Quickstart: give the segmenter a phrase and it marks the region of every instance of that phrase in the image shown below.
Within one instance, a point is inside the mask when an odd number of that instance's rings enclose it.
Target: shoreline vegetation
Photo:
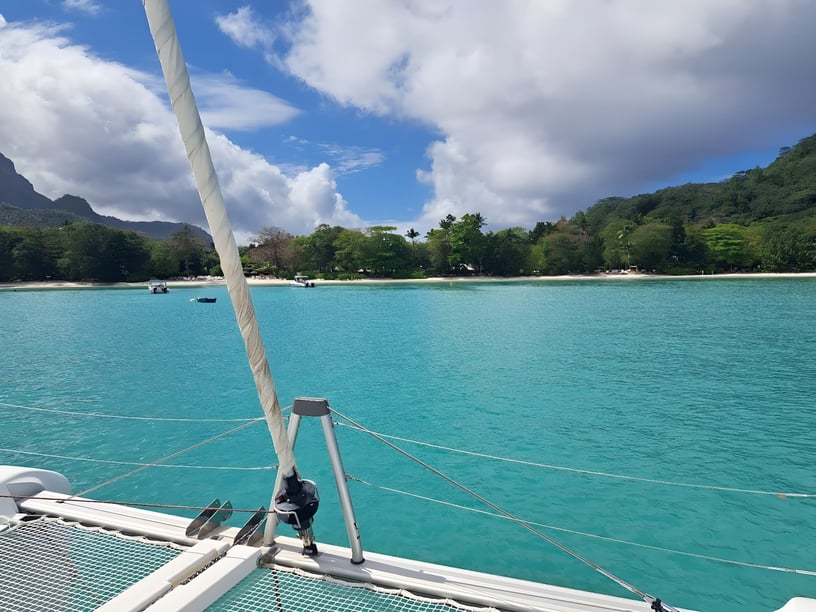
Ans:
[[[513,279],[601,278],[602,271],[637,270],[679,278],[713,273],[720,278],[734,270],[768,273],[816,272],[816,133],[791,147],[782,147],[776,160],[764,168],[741,171],[720,183],[686,184],[626,198],[606,197],[569,218],[536,222],[532,229],[519,226],[487,231],[488,221],[478,212],[447,215],[424,234],[413,227],[404,232],[391,225],[348,228],[319,223],[311,234],[294,236],[282,227],[266,226],[246,245],[237,247],[245,275],[262,279],[291,278],[298,271],[328,285],[328,280],[379,282],[417,278],[424,282]],[[40,217],[45,209],[23,208],[0,202],[0,283],[13,283],[20,279],[62,280],[82,287],[84,282],[117,284],[139,279],[213,278],[223,273],[211,241],[200,237],[203,230],[186,224],[162,240],[142,233],[99,224],[99,215],[83,220]],[[6,159],[6,172],[23,191],[32,187]],[[5,181],[0,175],[0,193]]]
[[[419,279],[400,279],[374,278],[349,280],[327,280],[315,279],[316,285],[364,285],[409,284],[537,282],[592,281],[669,280],[742,279],[816,278],[816,272],[782,273],[758,273],[729,273],[686,275],[668,275],[648,273],[603,273],[575,275],[507,277],[466,276],[434,277]],[[131,289],[147,289],[147,282],[128,283],[124,282],[108,283],[53,281],[19,281],[21,282],[0,283],[0,290],[73,289],[93,289],[108,288]],[[198,277],[190,279],[171,279],[166,282],[170,289],[179,288],[214,287],[227,285],[222,277]],[[246,278],[250,287],[281,286],[289,286],[290,282],[287,278]]]

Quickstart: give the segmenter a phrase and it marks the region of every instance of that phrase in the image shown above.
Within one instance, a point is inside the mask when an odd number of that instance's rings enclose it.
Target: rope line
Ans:
[[[676,608],[664,603],[601,567],[555,539],[545,534],[535,527],[519,518],[460,482],[428,464],[374,432],[366,429],[355,421],[332,408],[333,412],[353,425],[414,462],[483,503],[513,522],[595,570],[620,586],[651,604],[658,603],[659,609],[665,612],[678,612]]]
[[[16,453],[18,454],[65,460],[128,466],[138,466],[168,468],[191,469],[222,470],[251,471],[275,470],[277,466],[251,466],[247,467],[235,466],[212,466],[190,465],[166,464],[157,465],[135,462],[131,462],[68,456],[35,452],[9,448],[0,448],[0,452]]]
[[[152,503],[143,502],[121,501],[78,498],[74,496],[68,497],[48,497],[36,495],[32,496],[20,496],[8,495],[2,494],[0,499],[26,500],[31,499],[43,501],[49,501],[94,504],[107,504],[121,506],[184,510],[195,510],[200,512],[206,510],[220,510],[220,507]],[[251,509],[243,508],[231,508],[230,510],[235,513],[257,513],[262,511],[258,508]],[[274,508],[262,512],[266,514],[275,514]]]
[[[816,498],[816,493],[789,492],[711,485],[642,477],[592,470],[583,469],[505,457],[456,448],[377,432],[380,437],[465,455],[497,461],[593,476],[671,486],[735,493],[750,494],[790,498],[811,499]],[[20,405],[0,401],[0,406],[4,407],[74,416],[131,420],[199,423],[216,422],[252,422],[263,418],[245,419],[240,418],[224,419],[204,419],[165,417],[151,417],[119,415],[91,412],[93,413]],[[335,422],[337,425],[364,432],[365,430],[347,423]],[[57,458],[81,461],[94,461],[89,459],[53,456]],[[170,467],[188,467],[192,469],[204,469],[203,466],[166,466]],[[0,449],[25,454],[35,454],[11,449]],[[256,468],[230,468],[233,469],[267,469],[265,466]],[[121,465],[142,465],[144,464],[122,462]],[[214,466],[209,469],[231,469],[223,467]],[[283,408],[284,412],[292,407]]]
[[[262,421],[266,419],[256,419],[242,424],[193,445],[175,453],[161,458],[152,463],[140,466],[130,471],[110,479],[77,493],[76,496],[83,496],[88,493],[104,487],[126,478],[144,470],[184,454],[190,451],[203,446]]]
[[[368,433],[375,434],[380,437],[470,456],[560,471],[576,473],[593,476],[642,482],[654,484],[711,490],[727,492],[775,496],[781,498],[816,498],[816,493],[787,492],[740,488],[647,478],[599,471],[588,470],[511,458],[504,457],[466,450],[375,432],[369,432],[356,426],[338,422],[338,425]]]
[[[799,569],[759,564],[734,560],[651,545],[570,529],[533,521],[523,521],[529,524],[555,531],[591,538],[614,543],[705,560],[758,569],[812,576],[816,576],[816,570]],[[348,479],[361,484],[385,491],[407,496],[421,500],[426,501],[496,518],[508,519],[502,515],[446,501],[433,498],[410,492],[365,481],[356,477],[347,475]]]
[[[0,406],[11,408],[76,416],[130,420],[151,421],[188,422],[250,422],[264,419],[254,418],[209,419],[191,418],[155,417],[133,416],[82,412],[40,407],[26,406],[0,402]]]

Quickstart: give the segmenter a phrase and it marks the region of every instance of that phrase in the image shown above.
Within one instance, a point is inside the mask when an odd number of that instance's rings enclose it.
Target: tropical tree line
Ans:
[[[745,226],[734,223],[695,225],[674,220],[611,218],[598,230],[593,229],[589,214],[580,212],[570,219],[538,223],[530,230],[520,227],[484,232],[485,218],[478,213],[445,217],[419,241],[420,233],[411,228],[401,236],[393,226],[377,226],[365,229],[350,229],[320,224],[311,235],[295,236],[278,227],[266,227],[251,245],[240,248],[245,274],[289,278],[298,272],[325,279],[382,278],[420,278],[429,276],[466,275],[512,276],[582,274],[636,267],[640,270],[668,274],[688,274],[743,271],[796,272],[816,270],[816,217],[797,222],[773,221]],[[170,278],[222,273],[212,247],[193,235],[187,226],[166,241],[151,240],[139,234],[86,223],[72,223],[52,229],[0,227],[0,282],[23,280],[54,280],[110,282],[139,282],[151,277]]]
[[[71,222],[57,228],[40,228],[0,226],[0,282],[24,280],[37,281],[50,280],[112,282],[141,282],[153,277],[166,278],[207,274],[221,274],[218,260],[212,248],[193,234],[190,226],[185,226],[165,241],[152,240],[139,233],[109,228],[101,225],[82,222]]]
[[[412,229],[400,236],[392,226],[378,226],[363,230],[321,225],[311,235],[296,237],[279,228],[266,228],[252,245],[244,250],[245,269],[253,273],[288,278],[298,271],[325,279],[373,277],[404,278],[446,275],[481,275],[504,276],[583,274],[636,267],[640,270],[668,274],[686,274],[745,271],[794,272],[816,270],[816,217],[806,223],[771,222],[747,227],[732,223],[698,226],[675,221],[612,219],[598,231],[592,231],[586,213],[581,212],[568,220],[563,218],[557,222],[540,222],[531,230],[520,227],[484,232],[485,219],[478,213],[466,214],[458,219],[450,214],[425,235],[425,241],[417,242],[418,232]]]

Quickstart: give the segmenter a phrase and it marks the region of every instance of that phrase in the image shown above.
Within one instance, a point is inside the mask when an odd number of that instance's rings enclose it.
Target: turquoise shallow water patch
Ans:
[[[373,431],[497,457],[492,459],[403,442],[398,444],[519,516],[544,525],[639,544],[643,547],[561,531],[545,531],[620,577],[674,605],[705,610],[774,609],[796,594],[816,597],[815,577],[728,564],[659,550],[666,549],[761,565],[816,570],[816,501],[609,478],[585,472],[604,472],[648,479],[767,491],[816,493],[813,432],[816,428],[816,281],[810,279],[606,281],[319,286],[307,292],[277,286],[251,289],[282,405],[299,396],[327,397],[332,405]],[[158,420],[254,418],[261,414],[239,333],[225,288],[206,289],[217,304],[190,303],[202,290],[191,288],[154,296],[143,290],[0,291],[0,448],[0,463],[39,465],[66,473],[78,492],[227,430],[237,423]],[[506,520],[444,506],[351,481],[364,549],[625,596],[618,586]],[[154,468],[93,492],[97,498],[204,506],[215,496],[247,509],[269,503],[273,470]],[[347,473],[364,481],[483,510],[489,510],[364,434],[346,427],[337,427]],[[345,534],[318,424],[304,422],[296,451],[302,473],[318,482],[323,500],[315,527],[318,540],[343,545]],[[173,464],[223,468],[268,467],[276,463],[264,422],[173,460]],[[66,412],[155,417],[145,420],[77,416]],[[547,469],[533,464],[571,467],[584,472]],[[13,406],[48,408],[62,413],[35,411]]]

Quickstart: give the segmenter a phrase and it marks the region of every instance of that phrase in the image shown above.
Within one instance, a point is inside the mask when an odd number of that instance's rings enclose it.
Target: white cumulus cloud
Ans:
[[[101,12],[102,8],[101,4],[92,0],[63,0],[62,6],[69,11],[78,11],[90,15],[96,15]]]
[[[216,17],[216,24],[236,45],[248,48],[259,47],[270,47],[273,43],[275,38],[271,30],[259,22],[257,17],[250,6],[244,6],[229,14]]]
[[[433,187],[433,199],[426,204],[422,220],[432,225],[444,214],[480,211],[494,225],[528,224],[573,213],[608,195],[628,195],[641,186],[697,169],[707,159],[793,143],[777,140],[781,134],[805,137],[816,123],[816,80],[814,74],[816,4],[797,0],[692,0],[656,2],[640,0],[504,0],[387,0],[341,3],[331,0],[307,0],[307,9],[285,26],[290,45],[279,61],[307,84],[342,104],[379,115],[420,121],[441,135],[427,146],[428,166],[419,168],[418,177]]]
[[[287,122],[301,113],[298,109],[268,92],[244,86],[231,76],[226,75],[196,75],[195,82],[196,100],[202,108],[201,114],[204,122],[211,128],[229,130],[250,130]]]
[[[97,212],[132,220],[159,220],[191,222],[207,227],[168,98],[155,77],[100,58],[84,47],[73,43],[63,28],[38,22],[20,24],[11,22],[0,28],[0,71],[4,83],[0,93],[0,151],[14,162],[18,171],[32,182],[36,190],[53,199],[67,193],[85,197]],[[235,233],[241,244],[270,224],[280,226],[296,234],[311,233],[316,223],[362,225],[335,188],[332,169],[325,164],[286,175],[258,155],[242,149],[221,133],[208,131],[208,137]],[[193,88],[201,87],[202,114],[213,128],[249,129],[281,123],[299,111],[266,92],[246,87],[227,75],[193,75]]]

